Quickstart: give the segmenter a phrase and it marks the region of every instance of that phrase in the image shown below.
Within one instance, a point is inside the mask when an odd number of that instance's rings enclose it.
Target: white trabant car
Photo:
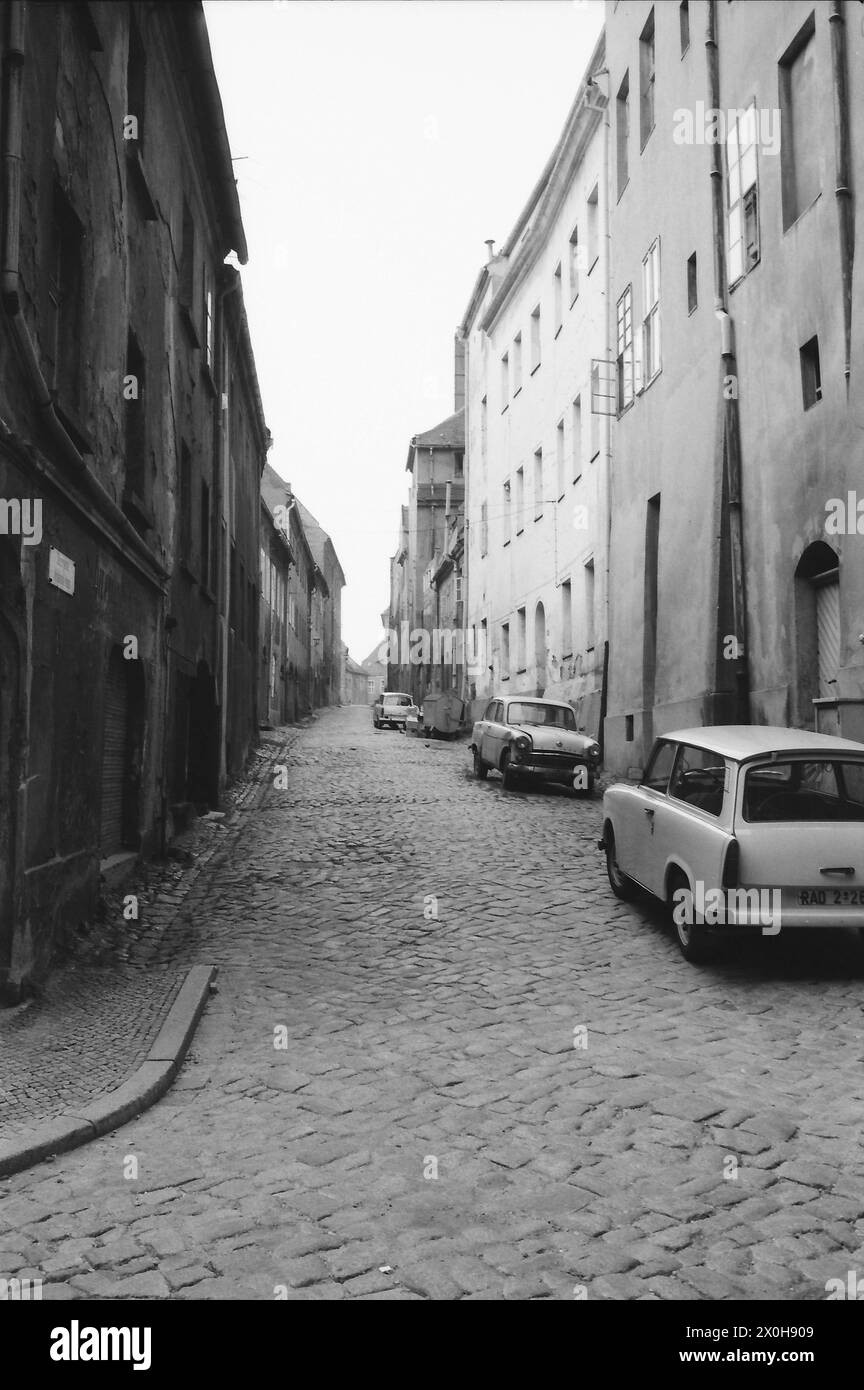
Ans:
[[[618,898],[628,899],[641,887],[669,905],[682,954],[690,961],[703,956],[709,936],[734,929],[771,935],[790,927],[864,928],[864,743],[781,727],[730,725],[672,731],[657,739],[639,784],[613,784],[603,797],[603,848],[611,887]]]
[[[593,738],[578,730],[573,708],[567,703],[526,696],[497,697],[489,701],[482,719],[474,724],[469,749],[473,755],[474,772],[478,779],[484,779],[493,768],[502,774],[504,787],[510,789],[520,778],[532,778],[571,786],[576,791],[591,793],[601,753],[600,747]]]

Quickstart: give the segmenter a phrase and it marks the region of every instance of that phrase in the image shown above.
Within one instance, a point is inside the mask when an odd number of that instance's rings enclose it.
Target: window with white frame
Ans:
[[[661,369],[660,345],[660,321],[659,306],[660,284],[660,243],[658,237],[652,244],[643,260],[643,303],[645,312],[642,324],[642,335],[644,374],[645,385],[649,384]]]
[[[522,387],[522,337],[521,332],[516,334],[513,345],[513,395],[518,394]]]
[[[632,305],[632,286],[628,285],[617,302],[617,408],[619,415],[632,404],[634,396],[634,367]]]
[[[571,306],[578,296],[579,290],[579,266],[580,254],[578,226],[573,228],[569,240],[569,289]]]
[[[532,374],[539,366],[541,359],[541,307],[537,305],[531,315],[531,370]]]
[[[563,323],[563,298],[562,265],[560,261],[555,268],[553,282],[554,333],[557,337]]]
[[[727,140],[728,196],[727,232],[728,236],[728,277],[730,286],[744,276],[759,260],[757,152],[756,145],[758,127],[755,100],[741,113],[730,121]]]

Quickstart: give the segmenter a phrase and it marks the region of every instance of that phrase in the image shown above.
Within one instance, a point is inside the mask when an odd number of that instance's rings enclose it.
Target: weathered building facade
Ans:
[[[311,698],[314,708],[338,704],[341,698],[342,680],[341,592],[345,584],[345,577],[330,537],[309,510],[297,498],[296,509],[316,565],[316,581],[311,600]]]
[[[235,328],[226,322],[221,264],[231,250],[244,262],[247,250],[201,6],[6,3],[0,6],[4,151],[2,316],[0,323],[0,863],[0,995],[13,999],[46,969],[66,930],[93,911],[101,873],[121,872],[139,853],[156,850],[173,831],[172,806],[215,801],[221,779],[242,760],[255,732],[254,672],[241,673],[229,647],[243,596],[227,559],[232,543],[254,581],[257,570],[258,482],[267,444],[239,291],[233,296]],[[228,450],[224,436],[239,401],[247,419]],[[244,611],[255,625],[255,606],[246,592]],[[229,360],[238,377],[236,397],[226,369]]]
[[[858,6],[818,2],[739,6],[694,0],[687,6],[632,4],[607,7],[607,87],[616,115],[610,175],[614,305],[632,321],[630,340],[618,356],[612,504],[612,612],[607,764],[620,771],[641,765],[652,737],[672,727],[738,720],[821,728],[864,739],[864,563],[856,504],[861,492],[862,398],[855,384],[864,353],[862,279],[852,276],[857,194],[864,158],[856,133],[864,128],[863,45]]]
[[[467,349],[467,543],[468,621],[486,658],[470,687],[475,713],[493,692],[543,694],[573,703],[579,724],[602,738],[607,621],[608,509],[610,426],[607,379],[600,365],[609,356],[606,101],[593,74],[603,68],[605,53],[601,35],[554,152],[505,244],[481,271],[461,326]]]

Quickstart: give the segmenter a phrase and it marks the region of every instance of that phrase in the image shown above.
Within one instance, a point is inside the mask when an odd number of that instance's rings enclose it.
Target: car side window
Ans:
[[[694,746],[681,745],[676,759],[669,785],[669,796],[716,816],[720,816],[727,779],[726,762],[720,754]]]
[[[483,718],[488,721],[493,721],[495,717],[496,704],[497,702],[493,700],[487,706]]]
[[[644,772],[641,784],[659,792],[665,792],[675,758],[676,748],[674,743],[659,740],[654,749]]]

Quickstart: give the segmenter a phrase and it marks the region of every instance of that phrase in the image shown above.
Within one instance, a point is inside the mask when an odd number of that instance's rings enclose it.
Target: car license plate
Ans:
[[[839,888],[832,887],[801,889],[796,893],[798,906],[809,907],[864,906],[864,888]]]

